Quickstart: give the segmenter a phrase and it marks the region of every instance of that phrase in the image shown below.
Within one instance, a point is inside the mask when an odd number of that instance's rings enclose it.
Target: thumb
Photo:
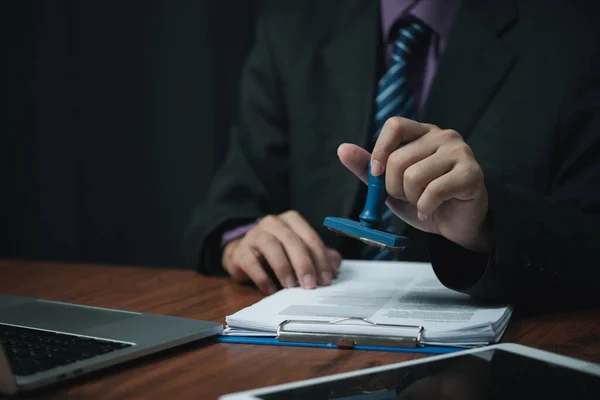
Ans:
[[[347,168],[366,184],[368,183],[368,165],[370,161],[371,155],[369,152],[354,144],[344,143],[339,146],[337,152],[339,158],[343,165]]]

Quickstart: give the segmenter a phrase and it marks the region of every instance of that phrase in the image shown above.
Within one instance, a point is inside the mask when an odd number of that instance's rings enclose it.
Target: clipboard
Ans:
[[[437,354],[444,354],[459,351],[465,349],[458,347],[436,346],[425,346],[421,344],[422,335],[424,330],[423,326],[409,325],[402,325],[380,324],[365,318],[346,317],[331,321],[289,320],[282,321],[277,327],[276,337],[223,335],[217,336],[217,341],[223,343],[253,344],[283,346],[306,347],[341,349],[350,349],[374,351],[401,352]],[[321,325],[326,326],[338,324],[348,320],[359,320],[373,326],[402,330],[403,334],[395,335],[383,335],[351,334],[339,332],[310,332],[306,330],[289,330],[285,329],[291,324],[306,325]]]

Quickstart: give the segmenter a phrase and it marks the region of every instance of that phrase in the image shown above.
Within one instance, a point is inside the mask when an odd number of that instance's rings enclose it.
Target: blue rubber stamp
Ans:
[[[410,243],[410,239],[404,236],[398,235],[388,232],[379,230],[387,193],[385,189],[385,173],[376,177],[371,174],[370,163],[369,163],[367,196],[364,208],[359,217],[359,221],[336,217],[326,217],[324,221],[324,226],[337,233],[358,239],[367,244],[372,246],[376,246],[386,250],[399,251],[408,247]]]

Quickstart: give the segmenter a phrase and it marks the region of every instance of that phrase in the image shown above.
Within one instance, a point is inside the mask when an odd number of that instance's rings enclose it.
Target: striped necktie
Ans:
[[[415,99],[408,81],[407,65],[413,52],[423,41],[428,31],[427,27],[422,22],[413,22],[403,26],[398,30],[392,53],[391,62],[387,71],[380,79],[378,85],[378,92],[375,102],[376,109],[375,122],[375,133],[372,139],[372,146],[374,145],[385,122],[391,117],[398,116],[415,119],[417,107]],[[380,250],[375,247],[367,246],[363,253],[364,259],[385,260],[393,260],[393,253],[386,250]],[[391,231],[392,226],[392,211],[386,208],[382,215],[382,220],[379,230]]]

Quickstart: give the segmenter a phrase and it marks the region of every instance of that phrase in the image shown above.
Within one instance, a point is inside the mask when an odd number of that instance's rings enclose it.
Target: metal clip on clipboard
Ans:
[[[381,324],[377,323],[365,318],[348,317],[329,321],[289,320],[285,320],[278,325],[277,334],[276,339],[282,342],[299,342],[325,344],[333,344],[343,348],[352,348],[359,345],[366,346],[396,347],[415,348],[420,347],[420,342],[424,328],[422,326],[410,325],[403,325]],[[285,327],[290,324],[321,325],[334,325],[347,320],[357,320],[365,322],[375,327],[397,328],[400,330],[410,330],[412,334],[408,335],[404,334],[396,336],[370,335],[364,334],[330,333],[326,333],[302,331],[293,331],[285,330]]]

